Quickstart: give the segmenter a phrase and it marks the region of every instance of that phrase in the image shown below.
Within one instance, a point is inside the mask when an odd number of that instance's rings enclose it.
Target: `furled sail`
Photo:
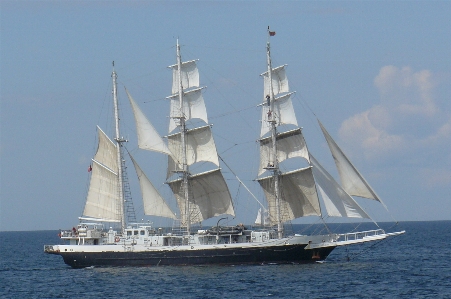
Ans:
[[[362,197],[376,200],[382,203],[382,202],[375,192],[351,162],[332,138],[326,130],[319,120],[317,120],[325,137],[339,173],[341,184],[344,190],[350,195]]]
[[[292,130],[278,134],[276,138],[277,160],[279,163],[287,159],[297,157],[302,157],[309,161],[309,156],[306,144],[300,128]],[[260,139],[260,164],[258,176],[264,173],[266,167],[275,163],[271,160],[272,154],[272,136]]]
[[[150,181],[137,163],[135,159],[130,155],[130,157],[133,163],[139,180],[143,198],[144,210],[145,215],[160,216],[169,218],[176,219],[176,216],[169,207],[166,202],[157,190]]]
[[[92,172],[87,198],[83,214],[82,219],[89,219],[93,218],[98,221],[117,222],[121,221],[121,215],[119,214],[118,181],[118,176],[117,155],[116,146],[98,126],[99,142],[97,151],[93,159]]]
[[[325,169],[320,164],[311,154],[310,159],[313,169],[313,173],[315,178],[329,216],[339,217],[362,218],[370,218],[367,214],[349,194],[344,191],[341,187]]]
[[[231,196],[226,183],[219,169],[210,171],[191,176],[188,179],[190,187],[189,201],[190,211],[190,219],[191,223],[201,222],[212,217],[224,214],[235,215]],[[176,198],[181,211],[185,211],[185,202],[182,185],[182,180],[180,179],[168,183]],[[182,222],[186,221],[186,217],[182,212],[185,218],[182,218]]]
[[[168,155],[172,155],[169,149],[159,134],[153,126],[140,109],[126,89],[129,100],[133,110],[136,124],[138,139],[138,144],[139,148],[152,151],[160,152]]]
[[[211,131],[210,126],[205,126],[192,129],[187,131],[185,136],[187,165],[191,165],[197,162],[205,161],[213,163],[219,167],[219,160],[217,154],[216,146]],[[175,156],[178,161],[182,161],[182,155],[181,134],[179,133],[168,136],[168,146],[170,150]],[[178,171],[182,170],[180,165],[174,161],[173,157],[169,157],[168,162],[168,178],[172,173],[172,171]]]
[[[173,95],[168,97],[170,100],[170,113],[169,132],[172,132],[177,126],[177,122],[179,118],[183,115],[186,120],[197,118],[202,120],[206,123],[208,123],[207,113],[202,93],[203,86],[202,88],[193,89],[188,91],[184,93],[183,98],[183,108],[180,112],[180,104],[179,100],[178,95]]]
[[[292,220],[304,216],[320,216],[321,214],[320,206],[311,167],[301,169],[281,174],[279,176],[279,184],[282,191],[279,197],[280,214],[281,222]],[[277,215],[275,198],[274,193],[274,176],[269,176],[258,180],[264,191],[268,204],[271,224],[277,224],[277,219],[275,219],[275,215]]]
[[[190,60],[192,61],[183,62],[181,65],[181,82],[184,90],[194,87],[199,87],[199,72],[197,67],[196,60]],[[173,75],[172,94],[178,94],[179,90],[179,78],[178,65],[177,64],[169,66],[173,71]]]

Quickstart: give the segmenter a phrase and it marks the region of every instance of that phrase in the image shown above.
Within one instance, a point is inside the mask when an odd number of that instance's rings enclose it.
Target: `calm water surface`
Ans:
[[[263,297],[280,298],[451,298],[451,221],[437,221],[433,222],[404,222],[399,225],[408,232],[404,235],[381,242],[373,246],[355,246],[335,249],[325,263],[300,265],[220,266],[147,267],[133,268],[129,267],[73,269],[65,265],[61,257],[43,253],[43,245],[60,243],[56,231],[20,232],[0,232],[0,298],[238,298],[259,298]]]

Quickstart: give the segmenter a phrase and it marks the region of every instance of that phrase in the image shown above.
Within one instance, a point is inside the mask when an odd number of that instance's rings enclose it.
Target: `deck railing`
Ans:
[[[344,241],[355,240],[364,239],[362,238],[380,235],[385,234],[385,231],[381,229],[376,229],[378,230],[371,230],[358,232],[342,234],[339,234],[340,238],[343,237],[344,237]]]

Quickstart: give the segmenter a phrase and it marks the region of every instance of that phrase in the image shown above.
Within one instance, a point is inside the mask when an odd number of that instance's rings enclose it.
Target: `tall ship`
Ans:
[[[341,184],[336,181],[314,157],[308,149],[294,112],[284,64],[278,67],[272,67],[269,36],[275,35],[268,29],[268,40],[266,48],[267,69],[262,75],[264,82],[264,91],[261,104],[260,163],[256,180],[261,187],[266,199],[266,204],[262,204],[254,225],[219,226],[222,217],[217,221],[217,225],[203,230],[198,224],[210,218],[236,214],[228,186],[223,176],[204,101],[196,60],[182,62],[178,39],[176,48],[177,58],[176,64],[170,66],[173,75],[172,92],[168,98],[170,103],[169,134],[163,139],[126,89],[127,95],[134,114],[139,148],[160,153],[168,158],[166,181],[176,199],[178,211],[174,212],[124,146],[125,140],[120,133],[117,90],[117,75],[113,67],[112,77],[115,135],[111,138],[98,126],[98,147],[90,167],[90,183],[84,210],[78,225],[70,230],[62,230],[59,234],[63,244],[55,245],[44,245],[44,252],[61,256],[66,264],[74,268],[97,266],[147,266],[225,264],[298,263],[324,261],[336,247],[376,241],[403,234],[403,231],[388,233],[380,228],[358,232],[315,234],[304,235],[291,233],[285,229],[287,223],[300,217],[315,216],[322,220],[323,216],[371,219],[352,196],[358,196],[383,203],[319,121],[320,126],[336,164],[340,178]],[[126,152],[130,157],[138,176],[143,200],[144,214],[169,218],[176,224],[169,233],[155,228],[150,224],[134,223],[127,218],[128,203],[124,159]],[[284,172],[279,164],[288,162],[293,158],[302,158],[305,166]],[[211,165],[211,169],[198,173],[191,172],[190,166],[200,162]],[[190,119],[199,119],[203,125],[195,126],[190,123]],[[286,124],[291,126],[289,130],[283,130]]]

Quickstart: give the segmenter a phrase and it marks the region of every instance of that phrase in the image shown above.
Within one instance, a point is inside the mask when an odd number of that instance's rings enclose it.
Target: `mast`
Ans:
[[[269,89],[270,93],[267,97],[267,104],[270,108],[268,115],[268,121],[271,125],[272,151],[272,161],[273,163],[270,168],[273,172],[274,189],[274,193],[276,205],[276,216],[277,224],[278,238],[283,238],[283,225],[281,219],[280,203],[279,182],[279,167],[277,159],[276,136],[277,136],[276,121],[274,110],[274,93],[272,83],[272,70],[270,52],[270,42],[269,37],[274,34],[270,31],[268,26],[267,56],[267,62],[269,85]]]
[[[113,92],[112,90],[113,96],[114,109],[115,125],[115,137],[114,139],[116,142],[117,159],[118,171],[117,177],[118,183],[118,211],[120,215],[121,223],[121,230],[123,231],[125,228],[124,203],[123,181],[122,172],[122,153],[121,149],[122,145],[121,144],[126,141],[120,138],[119,121],[118,101],[117,96],[117,85],[116,78],[117,80],[117,75],[114,69],[114,60],[113,62],[113,70],[112,74],[113,86]]]
[[[190,207],[189,203],[188,180],[188,169],[186,153],[186,128],[185,117],[183,113],[183,96],[182,73],[182,64],[181,60],[180,47],[178,39],[177,40],[177,56],[178,78],[178,83],[179,89],[178,93],[180,108],[180,130],[181,136],[182,158],[182,173],[183,179],[182,184],[184,193],[185,205],[185,220],[188,234],[190,234]]]

